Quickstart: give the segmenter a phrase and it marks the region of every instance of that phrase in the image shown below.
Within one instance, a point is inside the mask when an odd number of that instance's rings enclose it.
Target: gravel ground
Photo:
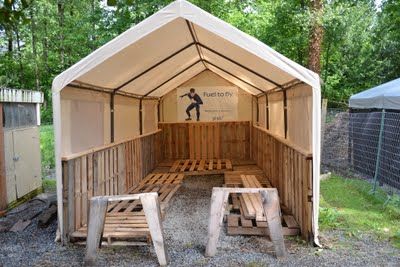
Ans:
[[[388,241],[376,240],[373,236],[363,235],[356,237],[349,237],[340,231],[322,232],[321,242],[329,248],[320,249],[309,246],[295,239],[286,239],[286,244],[288,251],[288,257],[284,260],[278,260],[274,257],[272,244],[264,237],[225,236],[225,231],[221,232],[216,256],[212,258],[203,257],[206,242],[207,224],[211,193],[211,188],[222,184],[222,176],[194,177],[186,178],[183,185],[171,201],[163,223],[168,253],[170,258],[170,266],[346,266],[400,266],[400,250],[393,248]],[[84,254],[84,247],[71,245],[64,247],[54,241],[56,226],[55,222],[46,229],[39,229],[35,218],[32,224],[21,233],[0,232],[0,266],[82,266]],[[141,247],[120,247],[102,248],[98,254],[98,266],[157,266],[157,260],[152,247],[143,246]]]

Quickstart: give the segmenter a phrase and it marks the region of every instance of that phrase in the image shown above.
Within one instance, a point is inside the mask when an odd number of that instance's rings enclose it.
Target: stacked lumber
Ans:
[[[226,217],[227,225],[227,235],[265,235],[269,234],[268,226],[263,208],[260,194],[255,194],[245,193],[247,194],[232,193],[229,198],[228,213]],[[271,186],[267,179],[263,179],[263,174],[260,174],[256,171],[252,172],[258,174],[247,175],[240,171],[235,171],[238,173],[225,173],[225,186],[233,187],[256,188],[262,188],[263,186],[259,180],[263,181],[267,188]],[[298,235],[300,231],[298,224],[292,215],[286,214],[282,216],[282,228],[284,236],[293,235]],[[239,183],[237,176],[241,177]]]
[[[190,175],[200,175],[221,174],[227,171],[232,171],[232,162],[228,159],[203,159],[199,160],[193,159],[187,159],[185,160],[176,160],[170,169],[170,172],[176,172],[185,174]]]

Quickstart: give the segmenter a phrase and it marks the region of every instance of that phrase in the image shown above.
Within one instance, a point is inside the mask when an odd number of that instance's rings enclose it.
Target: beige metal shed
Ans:
[[[162,161],[168,159],[197,158],[236,158],[255,161],[279,191],[281,199],[295,215],[300,224],[303,237],[317,242],[318,232],[319,182],[320,162],[320,81],[318,75],[283,56],[266,45],[186,1],[174,2],[98,49],[56,77],[53,82],[53,108],[55,132],[58,209],[61,237],[64,241],[78,228],[86,223],[87,198],[100,194],[122,194],[136,184]],[[179,95],[193,87],[205,97],[234,96],[228,112],[222,97],[213,102],[223,108],[207,108],[206,103],[201,111],[206,114],[218,110],[218,114],[208,118],[203,122],[182,122],[182,105]],[[191,144],[192,132],[198,141],[213,134],[217,137],[208,143]],[[190,130],[192,126],[200,129],[198,134]],[[243,127],[243,137],[238,131]]]

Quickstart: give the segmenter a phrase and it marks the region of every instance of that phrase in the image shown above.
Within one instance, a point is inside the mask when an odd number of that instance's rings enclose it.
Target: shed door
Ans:
[[[19,198],[41,186],[41,165],[40,152],[39,131],[39,127],[34,127],[30,128],[18,129],[13,131],[14,154],[15,172],[17,194],[18,199]]]

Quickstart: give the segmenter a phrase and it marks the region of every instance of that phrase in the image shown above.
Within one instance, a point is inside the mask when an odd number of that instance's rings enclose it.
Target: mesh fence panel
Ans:
[[[337,109],[328,109],[325,124],[325,133],[323,138],[322,157],[322,169],[326,171],[332,171],[348,177],[351,176],[362,178],[374,183],[375,173],[377,174],[377,184],[390,193],[400,194],[400,113],[387,111],[382,114],[382,111],[359,112]],[[380,137],[381,128],[382,132]]]

